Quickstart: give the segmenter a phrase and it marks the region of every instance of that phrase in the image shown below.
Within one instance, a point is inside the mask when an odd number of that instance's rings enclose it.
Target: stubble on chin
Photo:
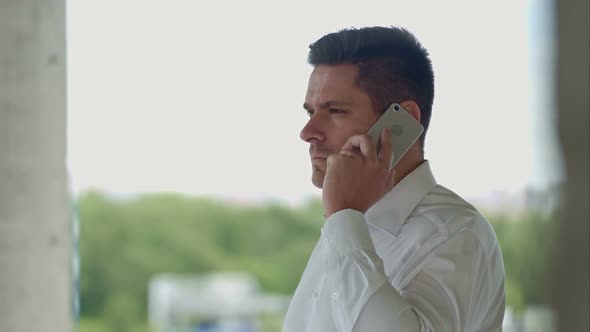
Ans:
[[[312,182],[314,186],[320,189],[322,189],[325,175],[325,172],[317,167],[318,166],[311,166],[313,167],[312,172]]]

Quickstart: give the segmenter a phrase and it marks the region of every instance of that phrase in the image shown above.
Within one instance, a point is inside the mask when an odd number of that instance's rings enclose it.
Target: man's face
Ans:
[[[369,96],[355,85],[358,71],[356,66],[348,64],[340,65],[319,65],[315,67],[310,77],[304,107],[310,115],[310,119],[300,133],[300,138],[310,144],[309,150],[313,169],[312,182],[317,188],[322,188],[327,165],[326,159],[330,154],[338,153],[349,137],[358,134],[365,134],[379,116],[373,107]]]

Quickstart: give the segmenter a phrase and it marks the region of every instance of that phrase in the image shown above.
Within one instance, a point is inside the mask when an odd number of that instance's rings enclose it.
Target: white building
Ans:
[[[203,275],[177,275],[163,274],[153,277],[149,286],[149,309],[148,313],[151,326],[158,332],[260,332],[259,316],[265,314],[283,314],[287,309],[291,296],[273,295],[265,295],[261,293],[257,280],[253,276],[246,273],[212,273]]]

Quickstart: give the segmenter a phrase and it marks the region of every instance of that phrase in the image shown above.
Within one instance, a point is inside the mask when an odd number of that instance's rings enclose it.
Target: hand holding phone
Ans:
[[[353,209],[364,213],[394,187],[394,170],[392,169],[423,132],[423,127],[399,104],[395,103],[390,106],[369,130],[366,135],[355,135],[349,138],[342,148],[339,154],[331,155],[328,164],[322,187],[322,196],[325,212],[327,218],[337,211],[344,209]],[[391,135],[391,140],[382,152],[380,138],[387,139],[387,135],[381,131],[385,128],[389,128]],[[383,152],[389,156],[390,147],[393,154],[391,165],[388,165],[388,161],[379,160],[377,154]],[[375,144],[371,144],[367,137],[371,137]],[[368,158],[372,162],[365,162]]]

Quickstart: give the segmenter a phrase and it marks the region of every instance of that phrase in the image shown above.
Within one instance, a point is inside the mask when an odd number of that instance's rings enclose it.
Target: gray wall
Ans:
[[[66,189],[66,111],[65,0],[1,0],[0,5],[0,332],[71,332],[71,307],[70,210]]]

